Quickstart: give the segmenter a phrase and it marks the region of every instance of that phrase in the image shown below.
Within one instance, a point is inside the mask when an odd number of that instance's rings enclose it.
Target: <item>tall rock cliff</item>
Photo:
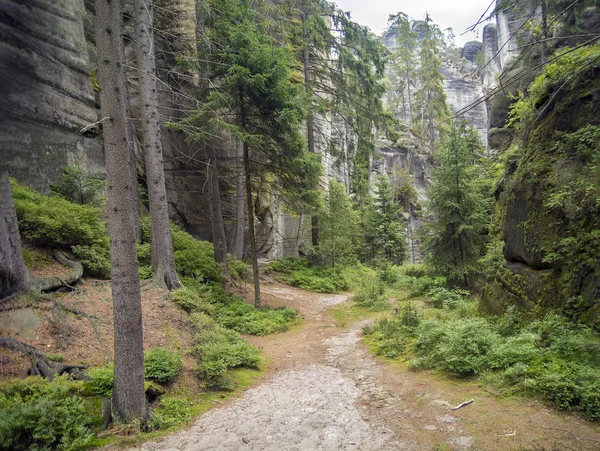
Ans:
[[[57,181],[66,165],[80,165],[93,170],[100,170],[103,166],[103,156],[101,143],[93,130],[83,134],[80,130],[98,120],[90,74],[90,67],[84,29],[85,8],[82,0],[0,0],[0,105],[0,158],[9,162],[11,175],[23,182],[41,190],[47,190],[50,183]]]

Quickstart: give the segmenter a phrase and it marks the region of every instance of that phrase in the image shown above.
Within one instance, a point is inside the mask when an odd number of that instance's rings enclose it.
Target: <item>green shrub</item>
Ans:
[[[107,244],[96,244],[91,246],[80,246],[78,245],[72,246],[72,251],[75,256],[82,264],[85,273],[91,276],[105,279],[109,279],[111,274],[111,267],[110,252]]]
[[[397,267],[398,272],[403,275],[411,277],[419,278],[427,276],[430,272],[425,264],[412,263],[414,264],[404,264]]]
[[[385,288],[382,282],[376,278],[369,278],[364,280],[362,285],[358,292],[354,297],[354,302],[361,307],[374,311],[380,311],[389,308],[389,305],[386,301],[384,295]]]
[[[285,307],[277,308],[262,307],[258,309],[244,301],[241,297],[233,296],[227,304],[217,307],[215,318],[222,326],[234,330],[239,333],[253,335],[266,335],[281,332],[288,330],[290,324],[299,321],[299,315],[297,310]]]
[[[167,383],[171,382],[177,377],[183,366],[183,361],[182,357],[179,353],[162,348],[154,348],[144,353],[144,368],[145,378],[162,383]]]
[[[152,409],[151,418],[149,422],[150,429],[167,429],[176,425],[187,423],[191,420],[190,404],[188,399],[175,397],[164,397],[160,399],[160,406],[156,409]]]
[[[235,280],[243,280],[248,272],[248,266],[241,260],[237,259],[229,254],[228,259],[228,266],[231,277]]]
[[[145,242],[137,245],[137,250],[138,264],[141,266],[152,266],[151,251],[151,242]]]
[[[227,388],[231,385],[225,376],[228,369],[239,367],[249,367],[254,368],[258,367],[262,359],[259,350],[241,338],[237,332],[222,327],[211,318],[203,313],[193,313],[192,320],[196,333],[194,341],[194,354],[199,359],[198,374],[208,385],[218,387]]]
[[[348,280],[344,276],[338,267],[335,269],[319,267],[308,267],[295,270],[288,276],[281,278],[285,283],[309,291],[323,293],[335,293],[347,290],[349,286]]]
[[[100,209],[89,205],[78,205],[58,196],[44,196],[12,180],[11,183],[21,236],[29,242],[37,246],[42,247],[71,250],[81,262],[87,275],[109,278],[110,272],[110,265],[109,244],[106,225],[101,219]]]
[[[88,369],[86,373],[89,379],[89,384],[93,393],[104,397],[111,398],[114,380],[114,364],[108,364],[103,367],[97,367]]]
[[[187,277],[191,277],[207,281],[221,281],[221,269],[214,259],[214,248],[212,243],[197,240],[190,235],[175,224],[171,224],[171,231],[173,243],[174,257],[176,269],[180,276]]]
[[[191,288],[183,287],[176,290],[171,294],[173,301],[187,312],[189,313],[196,312],[201,312],[209,314],[214,314],[216,310],[215,306],[207,299],[206,292],[202,294]]]
[[[86,449],[90,444],[93,436],[88,429],[89,422],[80,396],[76,394],[77,388],[64,377],[57,377],[51,382],[37,378],[29,378],[12,384],[6,385],[0,390],[0,450],[25,450],[29,449],[46,450],[71,450]]]
[[[464,302],[470,293],[466,290],[456,289],[450,290],[446,288],[437,286],[427,291],[428,303],[436,308],[451,310],[456,308],[460,304]]]
[[[477,374],[481,374],[488,366],[488,355],[493,347],[499,342],[500,337],[492,331],[488,322],[480,318],[474,318],[470,319],[464,319],[453,322],[445,341],[439,345],[439,353],[442,359],[441,364],[447,371],[453,374],[461,376],[467,376]]]
[[[309,263],[308,259],[304,258],[287,257],[282,259],[276,260],[269,264],[266,272],[278,272],[286,274],[291,274],[292,272],[301,270],[309,267]]]

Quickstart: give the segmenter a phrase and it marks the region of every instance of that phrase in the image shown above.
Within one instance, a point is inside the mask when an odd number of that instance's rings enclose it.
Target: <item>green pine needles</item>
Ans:
[[[426,259],[431,267],[452,281],[468,287],[468,276],[473,271],[476,261],[482,256],[485,249],[486,236],[490,220],[490,200],[483,194],[481,174],[482,169],[479,157],[481,146],[477,132],[462,124],[451,129],[445,142],[444,150],[438,154],[438,167],[434,173],[434,181],[428,189],[429,202],[427,208],[434,221],[426,225],[424,239]]]

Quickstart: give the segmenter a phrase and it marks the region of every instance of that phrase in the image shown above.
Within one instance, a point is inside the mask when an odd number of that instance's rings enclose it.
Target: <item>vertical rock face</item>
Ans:
[[[103,168],[103,155],[100,141],[92,131],[85,134],[80,133],[81,129],[98,120],[89,73],[90,69],[83,24],[85,13],[83,0],[0,0],[0,111],[0,158],[10,162],[10,175],[31,186],[43,190],[60,178],[63,168],[68,165],[80,165],[98,171]]]

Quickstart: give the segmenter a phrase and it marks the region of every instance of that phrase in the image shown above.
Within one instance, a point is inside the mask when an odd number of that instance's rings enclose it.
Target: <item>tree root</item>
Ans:
[[[24,354],[30,355],[32,359],[32,365],[27,374],[35,376],[40,376],[51,380],[57,375],[69,374],[74,380],[86,380],[88,379],[83,370],[88,367],[82,365],[64,364],[54,364],[49,361],[42,352],[32,346],[10,337],[0,337],[0,347],[16,352]]]
[[[78,281],[83,276],[83,266],[79,262],[71,260],[66,257],[64,253],[56,249],[53,253],[53,257],[62,265],[72,268],[71,272],[62,278],[58,277],[53,277],[38,279],[34,279],[32,282],[32,288],[38,291],[45,292],[54,291],[65,286],[72,288],[72,285]]]

